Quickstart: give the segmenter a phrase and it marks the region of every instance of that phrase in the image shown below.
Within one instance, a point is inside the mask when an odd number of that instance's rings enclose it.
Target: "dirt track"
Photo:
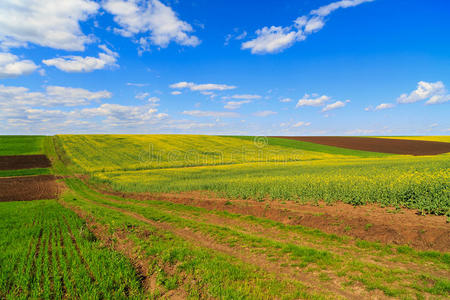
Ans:
[[[387,139],[381,138],[353,137],[331,136],[273,136],[275,137],[295,140],[349,149],[375,152],[412,155],[418,156],[423,155],[435,155],[450,152],[450,143],[428,141],[412,140]]]
[[[22,155],[18,156],[0,156],[0,170],[16,170],[20,169],[41,168],[47,168],[51,166],[50,160],[44,155]]]
[[[283,204],[277,201],[261,202],[249,200],[228,200],[215,197],[211,194],[199,192],[164,194],[157,195],[147,194],[110,192],[102,191],[102,193],[141,200],[161,200],[209,209],[267,218],[289,225],[301,225],[319,229],[325,232],[340,235],[346,235],[370,241],[378,241],[384,243],[402,245],[407,244],[417,249],[428,250],[450,251],[450,224],[446,223],[446,217],[433,215],[419,216],[412,210],[404,209],[398,212],[393,209],[381,208],[374,205],[359,206],[355,207],[344,203],[337,203],[332,206],[323,205],[317,206],[307,204],[287,203]]]
[[[59,193],[59,187],[54,175],[42,175],[40,176],[12,177],[0,178],[0,202],[11,201],[25,201],[45,199],[56,199]]]

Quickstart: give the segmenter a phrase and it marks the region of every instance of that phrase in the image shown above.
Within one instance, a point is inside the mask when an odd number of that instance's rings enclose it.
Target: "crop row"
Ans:
[[[0,298],[47,298],[115,298],[129,296],[140,297],[142,292],[140,282],[132,266],[124,257],[102,246],[88,230],[82,220],[78,218],[75,214],[54,201],[36,201],[34,202],[17,202],[1,203],[0,216],[2,220],[0,227]]]

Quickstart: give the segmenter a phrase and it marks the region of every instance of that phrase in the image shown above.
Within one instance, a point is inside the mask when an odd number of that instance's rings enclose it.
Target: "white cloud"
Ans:
[[[296,105],[297,109],[298,107],[307,106],[321,106],[325,104],[329,99],[330,101],[330,97],[325,95],[319,96],[318,95],[313,98],[308,94],[305,94],[303,98],[299,100],[298,101]]]
[[[241,32],[243,33],[237,34],[230,34],[226,35],[224,45],[227,46],[232,39],[236,40],[240,40],[244,39],[247,35],[247,32],[245,31]],[[238,30],[236,27],[235,32],[239,31]]]
[[[147,92],[141,92],[143,93],[139,93],[134,97],[137,99],[138,99],[142,100],[148,97],[149,97],[150,94]]]
[[[268,116],[277,114],[278,113],[273,111],[267,110],[265,111],[261,111],[253,113],[254,116],[261,117],[266,117]]]
[[[160,102],[160,98],[156,97],[149,97],[147,101],[152,105],[156,106],[160,105],[158,103]]]
[[[231,101],[227,102],[224,108],[229,109],[237,109],[239,108],[244,104],[252,102],[249,100],[244,100],[242,101]]]
[[[86,56],[88,57],[74,56],[64,56],[62,57],[44,60],[42,62],[48,66],[53,66],[63,71],[68,72],[91,72],[95,70],[103,69],[108,66],[116,66],[117,58],[119,54],[110,50],[105,46],[101,44],[100,48],[106,52],[102,53],[99,53],[99,57],[94,57]]]
[[[142,83],[133,83],[129,82],[125,84],[128,86],[130,86],[141,87],[148,86],[148,84]]]
[[[179,89],[188,88],[193,91],[209,91],[216,90],[220,91],[234,89],[237,87],[235,86],[231,86],[223,84],[197,84],[190,82],[181,82],[170,85],[170,88],[175,89]]]
[[[15,77],[23,75],[27,75],[35,71],[38,67],[33,61],[29,60],[20,60],[17,56],[10,53],[0,53],[0,78],[6,78]]]
[[[179,95],[183,93],[179,91],[178,91],[174,91],[170,93],[173,95]]]
[[[278,26],[264,27],[256,31],[256,37],[252,40],[243,43],[241,49],[250,49],[252,54],[263,54],[280,52],[287,48],[292,46],[296,42],[305,40],[309,34],[316,32],[323,28],[325,24],[325,17],[338,8],[346,8],[356,6],[366,2],[371,2],[375,0],[343,0],[334,2],[311,11],[309,15],[299,17],[294,21],[292,25],[284,27]]]
[[[111,93],[107,91],[92,92],[81,88],[77,88],[56,86],[47,86],[44,93],[40,92],[31,92],[25,87],[8,86],[0,85],[0,107],[15,107],[38,106],[76,106],[87,105],[94,101],[111,97]]]
[[[252,54],[259,54],[274,53],[279,52],[291,46],[294,42],[302,40],[305,38],[302,33],[294,30],[290,27],[280,27],[273,26],[269,27],[264,27],[256,31],[257,38],[243,43],[241,47],[243,49],[250,49]]]
[[[341,101],[337,101],[331,104],[326,105],[322,110],[322,112],[324,112],[332,110],[339,108],[345,107],[347,102],[348,103],[351,101],[347,100],[345,102]]]
[[[286,103],[292,102],[292,99],[290,98],[284,98],[279,100],[281,101],[279,102]]]
[[[306,127],[311,125],[311,123],[309,122],[305,122],[302,121],[298,122],[292,125],[292,127],[298,128],[296,127],[303,127],[301,126]]]
[[[84,21],[91,15],[95,14],[100,6],[96,2],[87,0],[47,0],[43,1],[33,0],[2,0],[0,3],[0,46],[3,48],[9,48],[26,46],[30,43],[42,46],[58,49],[83,51],[87,43],[92,42],[93,39],[83,34],[79,25],[79,21]]]
[[[169,115],[165,114],[157,113],[157,109],[149,106],[125,106],[117,104],[112,104],[106,103],[94,108],[87,108],[80,111],[81,117],[92,117],[101,116],[106,117],[106,123],[113,124],[117,126],[127,125],[126,126],[142,124],[149,120],[160,119],[166,118]]]
[[[228,118],[234,118],[239,117],[239,114],[232,112],[225,112],[207,111],[193,110],[191,111],[183,111],[183,114],[192,116],[197,117],[212,117],[217,118],[221,117]]]
[[[179,19],[171,7],[165,5],[158,0],[141,1],[137,0],[131,0],[127,1],[121,0],[106,0],[103,4],[103,8],[114,16],[114,20],[121,28],[115,28],[115,32],[126,37],[134,37],[141,34],[137,39],[142,51],[149,50],[149,45],[154,45],[165,48],[173,41],[181,45],[190,46],[196,46],[201,42],[196,36],[188,34],[194,30],[191,25]]]
[[[402,104],[420,102],[418,101],[427,100],[425,104],[429,105],[430,104],[435,104],[444,103],[450,101],[450,95],[447,91],[443,82],[439,81],[433,83],[431,82],[420,81],[418,84],[417,89],[413,91],[409,94],[402,94],[397,100],[397,102]]]
[[[212,99],[216,97],[217,96],[214,92],[206,90],[204,90],[199,92],[203,95],[209,96]]]
[[[262,97],[260,95],[244,94],[237,94],[235,95],[222,97],[222,99],[244,99],[248,100],[259,99]]]
[[[337,1],[321,7],[318,9],[312,11],[311,14],[317,15],[323,17],[327,16],[332,12],[340,8],[345,8],[357,6],[363,3],[375,1],[376,0],[340,0],[342,1]]]
[[[389,109],[395,107],[395,105],[391,103],[383,103],[379,104],[379,105],[375,107],[375,110],[380,110]]]

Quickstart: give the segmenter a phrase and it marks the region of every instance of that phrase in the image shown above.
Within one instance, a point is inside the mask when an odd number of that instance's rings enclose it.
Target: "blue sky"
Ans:
[[[177,133],[277,135],[447,135],[450,131],[450,19],[450,2],[443,0],[419,1],[408,0],[278,1],[245,1],[107,0],[101,1],[79,0],[5,0],[0,3],[0,134],[113,133]]]

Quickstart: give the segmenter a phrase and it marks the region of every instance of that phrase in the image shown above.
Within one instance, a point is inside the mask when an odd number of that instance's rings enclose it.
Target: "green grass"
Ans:
[[[367,157],[380,157],[395,156],[392,154],[374,152],[355,150],[349,149],[330,146],[307,142],[281,138],[266,137],[267,145],[272,146],[277,146],[307,151],[318,152],[336,155],[342,155],[360,157],[362,158]],[[253,141],[256,137],[248,136],[230,136],[236,138],[248,141]]]
[[[125,231],[143,251],[144,255],[153,260],[150,272],[157,275],[157,283],[167,290],[181,288],[187,292],[188,296],[195,299],[203,295],[203,298],[236,299],[267,299],[281,297],[285,299],[296,299],[300,298],[317,299],[333,298],[328,294],[317,295],[312,293],[300,282],[283,277],[281,278],[263,271],[256,266],[246,264],[228,255],[189,242],[169,231],[156,228],[148,224],[116,211],[102,207],[100,203],[113,204],[102,198],[103,196],[87,189],[83,184],[76,180],[71,179],[67,181],[72,190],[64,196],[64,201],[81,209],[94,216],[97,221],[110,227],[110,231]],[[144,215],[152,220],[173,223],[180,227],[193,226],[200,230],[218,234],[223,237],[228,236],[228,232],[203,224],[189,223],[173,215],[164,214],[164,212],[152,209],[145,209]],[[142,212],[139,207],[135,206],[136,211]],[[125,207],[120,204],[116,207]]]
[[[139,279],[132,266],[123,256],[102,246],[87,229],[84,222],[71,211],[52,200],[43,200],[31,202],[16,202],[0,203],[0,260],[0,298],[5,299],[31,298],[35,299],[90,298],[123,298],[128,297],[143,298],[142,290]]]
[[[43,145],[45,136],[0,136],[0,155],[24,155],[39,154],[43,154]]]
[[[43,175],[51,174],[51,170],[48,168],[36,168],[34,169],[29,169],[9,170],[0,170],[0,177],[4,177],[21,176]]]
[[[107,196],[91,190],[76,178],[65,180],[72,191],[64,198],[68,203],[88,212],[94,216],[101,222],[117,230],[126,230],[145,251],[150,256],[155,258],[154,272],[159,272],[160,284],[168,289],[184,286],[189,295],[204,294],[219,298],[259,298],[265,295],[290,299],[299,294],[313,296],[303,285],[295,285],[284,277],[278,277],[276,283],[272,276],[256,269],[250,264],[243,264],[238,260],[230,260],[230,256],[201,247],[194,241],[187,241],[176,234],[171,234],[171,229],[162,230],[111,208],[121,209],[127,212],[136,213],[152,221],[208,236],[217,243],[233,248],[240,252],[248,249],[254,254],[286,268],[300,268],[302,273],[308,273],[319,282],[328,282],[337,277],[342,281],[348,281],[350,286],[361,284],[367,291],[380,290],[387,296],[408,298],[417,293],[421,295],[433,294],[442,296],[449,292],[447,281],[430,274],[426,269],[414,272],[390,265],[389,261],[396,261],[407,265],[411,263],[444,270],[448,270],[447,255],[435,252],[419,252],[411,249],[403,252],[404,248],[360,241],[356,242],[299,226],[285,225],[271,220],[209,210],[184,205],[151,200],[145,202],[136,200]],[[251,227],[262,226],[269,231],[275,228],[281,233],[266,236],[265,231],[247,232],[245,224]],[[216,224],[208,220],[211,213],[224,219]],[[161,271],[168,266],[176,266],[175,271],[170,274]],[[196,283],[191,286],[185,284],[183,275]],[[316,283],[313,290],[320,289],[320,284]],[[146,232],[146,239],[142,239],[142,231]],[[430,278],[426,283],[421,278]],[[381,259],[381,263],[373,263]]]

